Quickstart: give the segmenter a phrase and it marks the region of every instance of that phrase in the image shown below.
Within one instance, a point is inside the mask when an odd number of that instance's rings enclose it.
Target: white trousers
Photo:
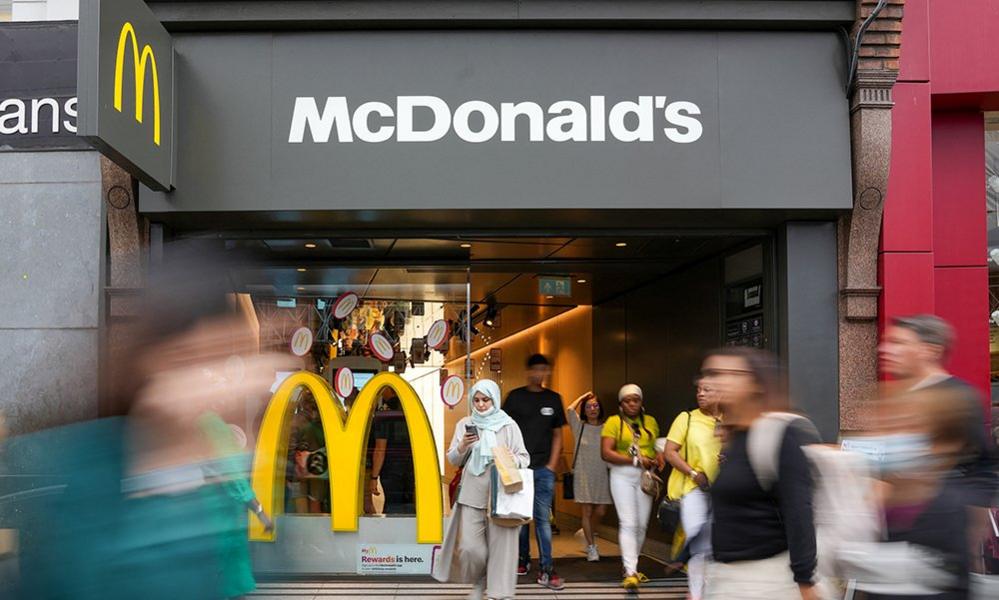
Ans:
[[[707,564],[705,600],[800,600],[801,596],[798,585],[794,581],[788,551],[766,559],[727,563],[711,562]]]
[[[680,515],[682,525],[690,550],[691,555],[687,564],[688,572],[688,583],[690,594],[693,600],[700,600],[703,594],[705,577],[705,564],[711,553],[711,538],[708,495],[698,487],[681,498]]]
[[[642,469],[629,465],[611,465],[610,470],[610,481],[611,493],[619,520],[619,542],[625,576],[637,574],[638,557],[644,543],[653,502],[653,498],[642,491],[640,485]]]

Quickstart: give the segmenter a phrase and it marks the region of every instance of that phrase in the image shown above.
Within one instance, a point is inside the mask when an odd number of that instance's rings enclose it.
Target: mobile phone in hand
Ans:
[[[466,430],[466,435],[472,435],[477,437],[478,435],[477,427],[474,425],[470,424],[466,424],[465,428]]]

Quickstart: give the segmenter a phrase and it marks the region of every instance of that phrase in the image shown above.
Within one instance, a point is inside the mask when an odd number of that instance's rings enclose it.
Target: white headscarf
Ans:
[[[482,475],[493,459],[493,454],[492,450],[497,444],[496,434],[501,428],[514,421],[500,407],[501,392],[499,387],[494,381],[483,379],[475,383],[467,395],[471,404],[476,393],[480,393],[492,399],[492,408],[483,413],[476,410],[473,403],[471,420],[478,430],[479,439],[472,448],[466,467],[475,475]]]

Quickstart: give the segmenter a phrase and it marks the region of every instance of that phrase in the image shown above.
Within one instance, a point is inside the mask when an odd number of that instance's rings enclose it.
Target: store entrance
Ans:
[[[693,381],[703,351],[727,343],[774,348],[771,238],[758,235],[601,235],[591,232],[586,237],[471,236],[247,239],[246,235],[226,240],[226,248],[243,261],[234,276],[243,307],[258,324],[262,351],[295,348],[297,331],[308,330],[311,336],[301,366],[326,380],[346,416],[358,394],[377,373],[392,372],[404,379],[418,395],[435,441],[446,516],[448,489],[456,469],[444,459],[456,422],[470,411],[466,399],[449,396],[447,381],[458,378],[467,388],[479,378],[496,380],[504,395],[525,384],[527,357],[540,352],[553,363],[549,387],[561,395],[564,407],[588,390],[596,393],[608,415],[617,413],[617,388],[629,382],[645,389],[646,409],[665,433],[676,414],[695,405]],[[315,397],[305,388],[294,391],[288,430],[287,468],[279,478],[285,489],[274,542],[253,543],[256,571],[273,574],[377,573],[364,567],[359,556],[377,546],[401,553],[429,553],[424,568],[428,572],[433,550],[416,543],[413,463],[427,458],[412,454],[410,413],[402,411],[394,388],[377,389],[377,401],[369,419],[357,533],[331,532],[329,471],[336,468],[336,457],[328,455]],[[560,476],[555,491],[554,518],[562,536],[555,553],[582,555],[583,543],[571,539],[579,524],[579,506],[564,498]],[[251,449],[270,399],[247,405],[244,427]],[[567,426],[562,432],[561,474],[571,466],[575,440]],[[613,509],[601,527],[604,539],[615,540]],[[650,526],[650,544],[668,544]],[[353,375],[349,390],[339,378],[346,369]],[[393,574],[418,574],[404,565]]]

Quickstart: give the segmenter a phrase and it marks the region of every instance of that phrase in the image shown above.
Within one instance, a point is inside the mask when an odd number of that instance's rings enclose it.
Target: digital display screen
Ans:
[[[359,391],[363,389],[364,387],[377,373],[372,371],[354,371],[353,374],[355,388]]]

